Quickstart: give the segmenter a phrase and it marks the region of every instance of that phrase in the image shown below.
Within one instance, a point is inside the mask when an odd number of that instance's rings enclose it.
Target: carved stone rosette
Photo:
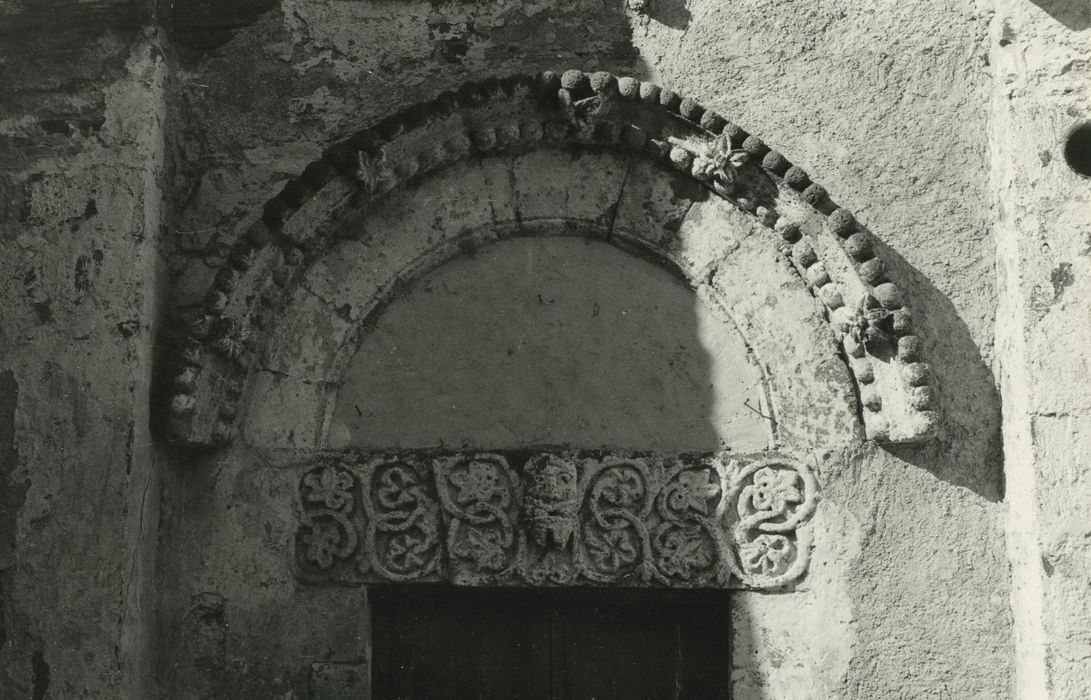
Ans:
[[[811,469],[794,459],[764,455],[759,459],[719,455],[664,457],[645,454],[610,454],[579,452],[381,455],[325,454],[303,474],[299,482],[300,522],[295,541],[295,570],[302,579],[313,582],[352,583],[448,579],[459,585],[593,585],[776,588],[797,582],[806,571],[812,542],[807,524],[816,507],[818,486]]]

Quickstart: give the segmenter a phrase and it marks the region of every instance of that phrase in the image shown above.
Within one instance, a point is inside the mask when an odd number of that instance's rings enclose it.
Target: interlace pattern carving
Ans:
[[[297,533],[296,542],[297,557],[306,568],[329,572],[336,562],[346,560],[355,553],[358,545],[358,533],[351,519],[356,505],[354,496],[355,480],[350,472],[333,465],[326,465],[307,472],[300,482],[300,494],[302,506],[301,525]]]
[[[606,585],[777,588],[793,583],[804,575],[812,545],[807,523],[816,507],[818,485],[809,467],[785,457],[746,458],[717,455],[665,458],[651,454],[544,453],[409,454],[372,457],[350,454],[321,456],[323,463],[308,470],[300,480],[301,523],[296,538],[296,569],[306,580],[348,583],[449,579],[461,585]]]

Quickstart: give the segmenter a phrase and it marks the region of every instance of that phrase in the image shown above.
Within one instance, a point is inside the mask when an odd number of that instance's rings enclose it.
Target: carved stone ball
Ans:
[[[845,240],[844,247],[847,253],[856,260],[860,261],[864,261],[873,257],[871,244],[867,236],[862,233],[856,233]]]
[[[824,304],[830,309],[837,309],[844,306],[843,296],[835,284],[828,284],[820,288],[820,295]]]
[[[292,265],[284,264],[275,268],[272,273],[272,282],[278,287],[282,288],[286,287],[291,279],[293,272]]]
[[[898,339],[898,358],[905,362],[914,362],[920,358],[921,346],[919,337],[914,335],[907,335]]]
[[[592,73],[589,79],[589,83],[592,90],[597,93],[611,93],[615,91],[618,85],[617,79],[613,74],[603,71]]]
[[[790,162],[781,154],[776,151],[769,151],[763,158],[762,163],[763,167],[778,175],[783,175],[791,166]]]
[[[915,362],[904,365],[903,374],[907,383],[911,386],[918,387],[927,385],[929,380],[929,366],[925,363]]]
[[[228,295],[221,291],[216,289],[212,289],[206,294],[204,306],[207,311],[217,316],[221,315],[227,307],[229,299]]]
[[[853,371],[859,384],[869,384],[873,383],[875,379],[874,370],[871,363],[866,359],[859,359],[852,363]]]
[[[444,142],[444,148],[450,153],[456,157],[466,154],[470,149],[471,143],[468,137],[462,133],[456,133]]]
[[[654,83],[642,82],[639,89],[639,96],[641,101],[650,104],[659,102],[660,91],[660,87]]]
[[[618,91],[621,97],[629,100],[638,99],[640,92],[640,81],[631,77],[623,77],[618,80]]]
[[[727,122],[722,116],[717,113],[710,110],[706,110],[701,117],[700,122],[700,126],[705,129],[714,134],[719,134],[724,128]]]
[[[933,404],[934,397],[931,387],[925,386],[913,388],[910,392],[909,400],[911,405],[914,409],[922,411],[931,409]]]
[[[704,112],[704,108],[694,100],[688,97],[682,99],[679,108],[679,112],[682,117],[692,122],[699,123],[700,119]]]
[[[688,171],[692,165],[693,161],[693,154],[683,148],[675,146],[670,150],[670,159],[673,165],[679,169]]]
[[[523,140],[530,142],[537,142],[541,140],[543,136],[543,130],[541,124],[534,122],[525,122],[520,127],[520,134]]]
[[[214,282],[214,286],[225,293],[230,293],[234,291],[238,284],[240,277],[239,273],[234,268],[224,266],[220,268],[215,277]]]
[[[879,285],[874,288],[872,293],[883,307],[891,310],[901,308],[904,302],[901,291],[896,285],[890,282],[886,282]]]
[[[763,157],[769,150],[769,148],[759,137],[751,135],[746,138],[743,143],[743,149],[755,157]]]
[[[741,148],[746,139],[749,135],[746,131],[736,124],[728,121],[721,132],[727,135],[733,147]]]
[[[828,199],[828,194],[824,187],[816,183],[812,183],[803,191],[803,199],[813,206],[818,206],[824,203]]]
[[[519,125],[511,123],[501,125],[496,128],[496,135],[498,143],[502,146],[507,147],[519,141],[520,137]]]
[[[185,416],[191,414],[194,410],[196,406],[196,398],[190,394],[178,394],[173,397],[171,404],[171,413],[176,416]]]
[[[677,112],[681,104],[682,98],[676,93],[668,89],[661,89],[659,95],[659,101],[661,106],[670,111]]]
[[[175,377],[174,384],[175,389],[183,393],[191,393],[195,387],[198,375],[198,369],[191,367],[186,367],[179,372]]]
[[[229,442],[232,436],[232,429],[230,423],[223,420],[218,420],[215,424],[212,433],[212,440],[217,444],[223,444]]]
[[[418,159],[411,156],[406,156],[395,165],[395,172],[399,178],[404,179],[410,178],[418,172],[419,168],[419,163]]]
[[[791,166],[784,174],[784,182],[797,191],[806,188],[810,183],[810,179],[808,175],[803,169],[798,166]]]
[[[784,240],[790,243],[794,243],[800,239],[802,235],[798,224],[781,217],[774,226],[774,230],[778,232]]]
[[[806,240],[802,240],[793,245],[793,257],[797,263],[806,268],[817,262],[817,255],[810,243]]]
[[[199,312],[190,318],[184,325],[189,334],[194,338],[203,339],[209,335],[214,324],[215,318],[205,313]]]
[[[806,274],[808,281],[815,287],[821,287],[830,283],[831,279],[825,266],[820,262],[808,268]]]
[[[838,208],[832,212],[826,220],[826,224],[830,232],[841,238],[846,238],[853,234],[856,230],[856,224],[854,216],[848,211],[842,208]]]
[[[867,284],[874,286],[881,284],[885,279],[885,266],[879,258],[873,258],[860,264],[858,270],[860,275]]]
[[[560,82],[560,86],[565,89],[572,91],[577,91],[585,88],[589,86],[589,81],[587,76],[582,71],[573,69],[564,72],[561,77]]]
[[[471,134],[471,139],[475,148],[479,150],[491,150],[495,148],[497,144],[497,138],[495,129],[486,127],[482,127],[473,130]]]

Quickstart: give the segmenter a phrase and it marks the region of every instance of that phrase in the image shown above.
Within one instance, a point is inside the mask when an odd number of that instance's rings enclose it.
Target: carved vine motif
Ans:
[[[364,500],[368,518],[367,539],[367,554],[370,560],[370,569],[385,579],[403,581],[423,578],[438,572],[441,552],[439,509],[432,482],[430,466],[421,465],[410,459],[375,460],[364,467],[363,481],[369,490]]]
[[[296,549],[299,562],[304,571],[329,572],[337,562],[346,560],[356,553],[358,542],[358,534],[352,518],[356,505],[354,493],[356,481],[351,473],[339,467],[328,464],[311,470],[304,474],[300,482],[301,524],[296,537]]]
[[[560,452],[524,456],[494,453],[366,457],[324,456],[325,463],[307,471],[300,480],[301,521],[296,537],[297,570],[307,579],[352,583],[374,580],[402,581],[448,579],[463,585],[576,585],[583,584],[774,588],[795,582],[805,573],[812,543],[807,525],[817,503],[817,482],[807,466],[785,457],[750,459],[715,456],[670,458],[642,455],[607,455]],[[357,528],[364,532],[364,547],[358,546]]]
[[[607,458],[605,465],[588,480],[585,513],[582,519],[582,560],[584,573],[591,581],[612,582],[636,573],[642,581],[650,581],[653,577],[646,521],[651,510],[654,492],[651,471],[645,461],[640,459],[622,460]]]
[[[504,458],[497,455],[479,455],[468,458],[438,459],[435,463],[437,486],[448,521],[446,543],[452,579],[457,583],[480,583],[482,578],[499,577],[513,566],[518,548],[514,509],[517,477]]]
[[[810,549],[810,534],[799,532],[799,526],[811,516],[816,504],[817,484],[811,472],[788,460],[770,459],[752,463],[738,469],[731,479],[732,484],[729,499],[734,505],[732,536],[735,554],[733,573],[743,582],[756,586],[776,586],[798,578],[806,566],[807,558],[802,552]]]

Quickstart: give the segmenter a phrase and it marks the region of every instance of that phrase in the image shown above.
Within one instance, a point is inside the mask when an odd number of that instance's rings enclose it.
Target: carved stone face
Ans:
[[[575,528],[579,503],[578,478],[575,463],[552,455],[528,461],[526,472],[526,488],[524,496],[524,510],[531,534],[538,545],[545,546],[550,539],[558,546],[566,546]]]
[[[547,460],[538,462],[532,466],[528,463],[528,485],[527,496],[528,502],[533,501],[545,507],[561,506],[570,502],[574,503],[577,497],[577,477],[576,468],[573,463],[551,456]]]

